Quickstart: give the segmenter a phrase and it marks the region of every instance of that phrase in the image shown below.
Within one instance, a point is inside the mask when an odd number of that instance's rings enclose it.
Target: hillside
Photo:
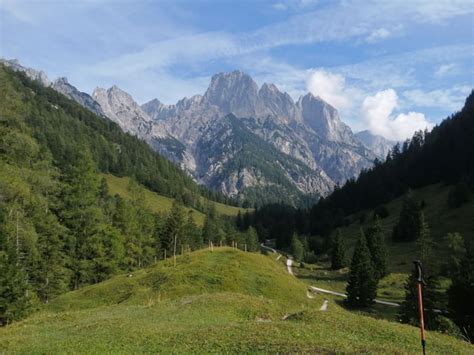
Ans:
[[[147,208],[156,213],[167,214],[171,209],[174,199],[166,196],[161,195],[149,190],[145,190],[145,202]],[[126,177],[119,177],[108,174],[103,174],[108,184],[110,193],[113,195],[117,194],[124,198],[131,198],[127,187],[130,183],[130,179]],[[203,198],[201,203],[204,205],[209,203],[215,205],[217,214],[228,216],[236,216],[239,212],[243,213],[247,210],[240,208],[208,200]],[[187,213],[192,211],[195,222],[201,227],[204,223],[205,214],[193,208],[186,208]]]
[[[262,351],[269,352],[341,352],[419,353],[419,331],[414,327],[388,322],[349,312],[331,302],[327,312],[318,311],[324,298],[317,296],[312,299],[306,298],[306,286],[286,272],[281,262],[275,261],[274,255],[266,256],[238,251],[230,248],[215,248],[213,252],[203,250],[179,257],[177,267],[173,267],[171,261],[162,261],[151,267],[115,277],[105,282],[63,295],[27,319],[0,330],[0,350],[9,353],[51,352],[78,353],[109,352],[250,352]],[[433,353],[467,353],[473,350],[470,345],[447,336],[429,332],[428,350]],[[284,315],[291,315],[284,321]]]
[[[446,239],[444,239],[448,233],[458,232],[468,240],[474,240],[474,201],[470,201],[457,208],[451,208],[448,204],[448,196],[451,186],[436,184],[413,190],[414,197],[419,201],[424,201],[423,211],[426,221],[430,227],[431,234],[437,246],[435,251],[440,261],[447,259]],[[380,220],[380,223],[385,235],[388,249],[389,272],[409,272],[412,267],[411,261],[416,258],[416,251],[415,242],[397,243],[392,241],[391,237],[394,225],[397,223],[402,205],[403,197],[399,197],[389,202],[385,206],[389,212],[389,216]],[[347,226],[340,226],[341,233],[350,248],[353,246],[360,232],[360,228],[368,228],[373,222],[374,209],[366,209],[348,217],[348,220],[354,221]],[[364,216],[362,224],[360,221],[360,216]],[[352,255],[351,248],[347,255]]]

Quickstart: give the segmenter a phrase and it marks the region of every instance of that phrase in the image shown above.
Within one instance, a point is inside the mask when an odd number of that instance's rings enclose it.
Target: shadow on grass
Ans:
[[[365,308],[356,308],[348,306],[344,299],[334,299],[335,303],[343,308],[348,311],[356,313],[361,315],[368,316],[375,319],[382,319],[391,321],[398,322],[398,317],[399,307],[395,307],[386,305],[378,304],[373,304],[372,306]]]

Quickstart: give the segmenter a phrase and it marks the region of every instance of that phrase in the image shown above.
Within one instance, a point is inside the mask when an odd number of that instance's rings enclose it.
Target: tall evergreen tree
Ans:
[[[185,214],[183,206],[175,200],[169,213],[164,227],[163,232],[161,239],[163,249],[167,250],[167,255],[175,257],[179,252],[184,238]]]
[[[31,296],[29,283],[27,274],[19,262],[15,247],[5,238],[0,238],[4,246],[0,252],[0,325],[9,323],[14,320],[24,317],[31,310]]]
[[[203,242],[202,237],[202,233],[200,229],[195,222],[192,210],[189,210],[186,222],[184,229],[185,229],[184,235],[185,234],[186,243],[192,250],[196,250],[203,246]]]
[[[338,270],[344,267],[344,258],[345,254],[344,245],[339,228],[336,232],[335,236],[333,237],[331,251],[331,269],[336,270]]]
[[[474,268],[474,256],[473,245],[466,245],[466,252],[460,263],[459,270],[452,279],[452,284],[448,290],[448,303],[450,312],[453,319],[470,341],[474,342]]]
[[[379,280],[387,275],[387,252],[385,242],[384,234],[382,229],[380,225],[380,221],[378,216],[376,216],[373,224],[366,232],[367,245],[370,251],[373,269],[376,277]]]
[[[419,325],[419,313],[418,300],[417,283],[418,285],[417,276],[417,272],[414,268],[405,284],[405,298],[400,307],[399,316],[401,322],[415,325]],[[435,300],[439,299],[439,294],[437,290],[439,285],[436,279],[432,276],[426,275],[425,277],[426,285],[423,286],[423,303],[425,311],[424,310],[425,328],[433,330],[438,328],[438,314],[434,311],[437,307]]]
[[[427,329],[436,329],[438,325],[438,315],[435,311],[438,307],[438,300],[440,299],[439,288],[439,282],[436,276],[436,263],[433,254],[434,245],[430,233],[429,227],[425,221],[423,212],[419,214],[418,231],[415,233],[419,236],[416,242],[417,250],[417,256],[422,263],[424,275],[424,279],[427,283],[423,287],[423,300],[425,311],[425,323]],[[402,303],[400,310],[400,320],[405,323],[418,324],[419,315],[418,310],[417,277],[417,272],[414,268],[411,274],[405,284],[405,299]]]
[[[372,264],[370,252],[367,246],[367,243],[365,235],[361,229],[359,238],[356,244],[351,264],[348,283],[346,288],[347,294],[347,304],[352,307],[361,308],[370,306],[373,302],[376,296],[377,286],[377,278],[374,272]]]
[[[260,250],[259,249],[259,245],[258,236],[256,231],[254,227],[249,227],[247,231],[245,233],[245,241],[247,251],[252,251],[252,252]]]
[[[292,255],[296,261],[302,261],[304,257],[304,248],[303,244],[295,232],[292,237],[291,244],[291,251]]]
[[[400,212],[399,219],[398,223],[394,227],[392,237],[393,241],[400,242],[408,241],[412,241],[418,239],[419,226],[420,216],[420,207],[418,201],[414,197],[410,189],[403,200],[402,207]]]

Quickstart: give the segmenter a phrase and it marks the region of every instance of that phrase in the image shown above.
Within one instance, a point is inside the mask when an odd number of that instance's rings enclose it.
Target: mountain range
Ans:
[[[42,85],[51,87],[99,115],[116,122],[123,130],[144,140],[156,150],[188,172],[197,182],[232,197],[258,205],[269,202],[283,201],[298,205],[309,196],[316,198],[327,195],[334,187],[359,174],[362,169],[370,168],[376,158],[384,159],[391,146],[395,143],[365,131],[354,134],[349,126],[341,120],[336,109],[320,98],[309,93],[294,101],[289,94],[282,92],[273,84],[265,83],[260,87],[250,76],[240,71],[216,74],[212,78],[209,86],[204,94],[182,99],[173,105],[165,105],[156,98],[140,106],[131,95],[114,85],[108,89],[96,88],[91,95],[79,91],[64,78],[50,82],[44,72],[24,67],[14,60],[1,60],[4,64],[14,69],[23,71],[31,78],[39,81]]]

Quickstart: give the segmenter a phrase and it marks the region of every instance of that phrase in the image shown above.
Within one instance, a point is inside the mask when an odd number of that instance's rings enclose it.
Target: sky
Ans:
[[[402,140],[411,136],[418,129],[430,128],[460,108],[474,86],[474,0],[329,0],[215,0],[162,0],[0,0],[0,56],[7,59],[17,58],[22,65],[46,71],[51,80],[64,75],[80,90],[90,93],[97,87],[109,87],[115,84],[129,93],[140,103],[156,98],[169,105],[182,98],[204,93],[213,74],[239,69],[251,75],[259,85],[269,81],[296,99],[309,92],[320,97],[338,109],[341,117],[355,131],[368,129],[389,139]]]

